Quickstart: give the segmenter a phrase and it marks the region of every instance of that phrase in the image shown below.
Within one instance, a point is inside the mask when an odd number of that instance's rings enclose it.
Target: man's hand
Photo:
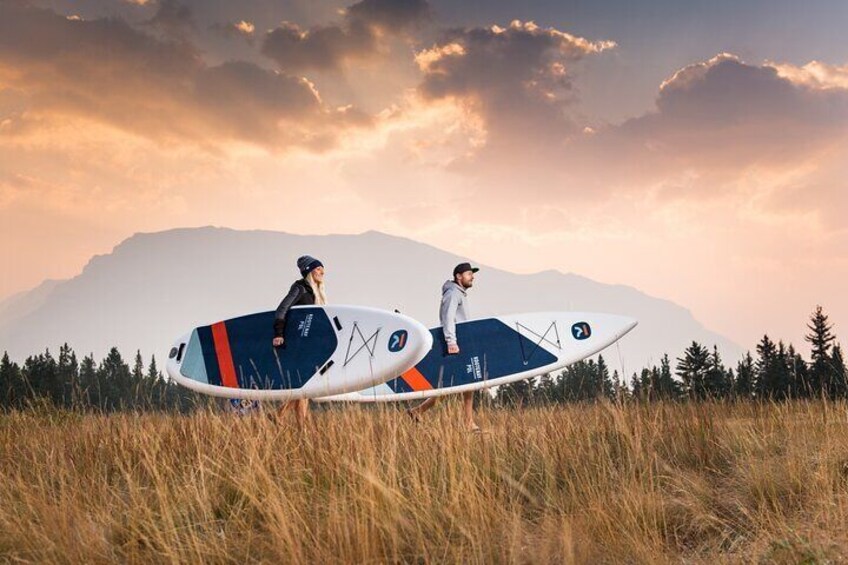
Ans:
[[[284,338],[282,337],[275,337],[272,342],[273,347],[279,347],[283,345],[284,343]]]
[[[461,351],[460,350],[457,344],[453,343],[449,343],[447,346],[447,350],[448,354],[454,355],[459,353]]]

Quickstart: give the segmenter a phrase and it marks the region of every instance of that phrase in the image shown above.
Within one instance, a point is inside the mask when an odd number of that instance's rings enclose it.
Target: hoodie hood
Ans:
[[[442,295],[452,290],[457,290],[463,294],[463,295],[467,295],[466,290],[462,286],[451,280],[446,280],[442,287]]]

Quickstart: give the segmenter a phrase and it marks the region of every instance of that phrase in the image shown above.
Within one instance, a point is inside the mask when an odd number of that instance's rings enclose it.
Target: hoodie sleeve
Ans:
[[[285,322],[288,311],[295,302],[300,298],[303,291],[301,285],[294,283],[291,287],[288,293],[283,299],[278,306],[275,313],[274,328],[274,337],[284,337]]]
[[[446,344],[457,344],[456,331],[456,314],[460,299],[460,293],[452,290],[443,294],[440,311],[440,320],[444,333]]]

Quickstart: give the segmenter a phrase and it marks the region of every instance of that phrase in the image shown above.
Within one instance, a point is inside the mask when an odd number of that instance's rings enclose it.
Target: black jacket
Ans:
[[[276,310],[274,324],[274,333],[275,337],[284,337],[285,324],[288,311],[292,306],[301,305],[315,305],[315,295],[310,285],[303,279],[299,279],[292,284],[288,293],[283,299]]]

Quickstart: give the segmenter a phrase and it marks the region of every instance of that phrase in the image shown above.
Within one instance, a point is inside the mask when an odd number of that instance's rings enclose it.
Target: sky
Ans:
[[[804,348],[805,323],[818,303],[848,336],[848,226],[848,43],[842,37],[848,18],[848,3],[841,1],[633,1],[363,0],[356,2],[302,1],[0,0],[0,265],[0,300],[44,281],[75,276],[93,255],[106,253],[132,233],[208,225],[314,234],[380,231],[432,244],[481,263],[523,274],[552,269],[634,287],[685,306],[708,327],[751,349],[764,333]]]

